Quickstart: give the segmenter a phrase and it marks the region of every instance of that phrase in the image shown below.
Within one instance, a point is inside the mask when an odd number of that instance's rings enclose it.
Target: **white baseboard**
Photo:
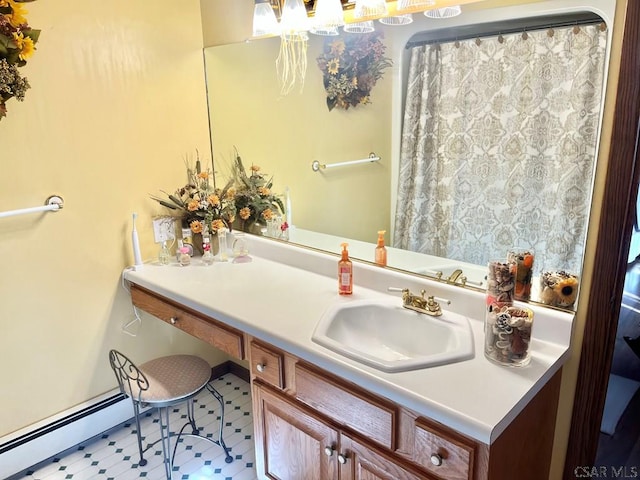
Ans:
[[[75,407],[30,426],[0,438],[0,455],[2,459],[0,463],[0,478],[7,478],[95,436],[132,418],[133,412],[131,401],[120,394],[119,390],[115,389]]]

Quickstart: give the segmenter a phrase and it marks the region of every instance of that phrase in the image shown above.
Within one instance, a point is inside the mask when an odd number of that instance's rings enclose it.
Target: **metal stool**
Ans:
[[[200,357],[189,355],[174,355],[158,358],[137,366],[124,355],[116,350],[110,350],[109,357],[111,366],[116,376],[121,392],[131,398],[135,416],[140,457],[139,465],[144,466],[148,462],[142,455],[158,441],[143,448],[139,416],[141,408],[150,407],[158,409],[162,447],[167,480],[171,480],[174,459],[180,438],[186,436],[201,438],[222,447],[226,455],[225,462],[230,463],[234,460],[223,440],[224,414],[224,403],[221,394],[210,384],[211,370],[210,365]],[[194,419],[194,397],[206,388],[216,399],[221,406],[219,437],[217,441],[200,435]],[[171,432],[169,428],[169,408],[184,402],[187,403],[188,420],[179,431],[175,444],[171,453]],[[185,429],[190,426],[192,433],[185,433]]]

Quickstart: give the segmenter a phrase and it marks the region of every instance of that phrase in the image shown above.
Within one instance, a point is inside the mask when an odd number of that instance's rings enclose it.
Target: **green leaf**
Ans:
[[[38,42],[41,31],[42,30],[31,29],[23,31],[24,36],[27,37],[31,38],[34,43],[34,44]]]

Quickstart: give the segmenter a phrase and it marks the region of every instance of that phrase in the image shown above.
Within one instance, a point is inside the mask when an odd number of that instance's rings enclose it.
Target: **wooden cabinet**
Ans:
[[[249,338],[254,407],[254,421],[256,437],[256,463],[258,478],[269,479],[410,480],[543,480],[548,476],[561,374],[557,372],[492,445],[477,442],[441,424],[394,403],[274,347]],[[254,367],[266,361],[266,368],[260,371]]]
[[[340,465],[340,480],[423,480],[428,477],[423,475],[419,475],[404,468],[396,461],[390,459],[380,452],[375,450],[365,442],[361,442],[343,433],[340,438],[340,447],[345,458],[344,463]]]
[[[287,480],[417,480],[426,478],[404,468],[367,443],[355,439],[328,421],[323,419],[305,406],[281,393],[273,391],[258,381],[253,384],[255,412],[254,422],[257,437],[256,462],[259,478]]]
[[[514,480],[542,480],[548,478],[561,376],[558,370],[491,445],[480,443],[430,419],[332,374],[219,321],[136,285],[132,285],[131,292],[134,305],[239,359],[249,358],[253,398],[257,474],[260,479],[283,480]]]
[[[257,381],[252,386],[254,410],[254,429],[256,433],[256,465],[259,478],[286,480],[324,480],[337,479],[337,462],[338,434],[336,430],[284,395],[275,393]]]
[[[205,341],[232,356],[239,359],[245,359],[243,333],[228,326],[223,323],[194,311],[173,301],[134,284],[131,288],[132,301],[135,306],[176,327],[200,339]]]
[[[262,479],[381,480],[448,479],[455,473],[455,479],[471,478],[475,444],[470,441],[464,442],[462,436],[450,437],[399,406],[275,348],[252,339],[249,343],[256,438],[256,464],[258,477]],[[434,465],[430,455],[434,455],[438,465]],[[283,380],[286,376],[288,383],[284,389]],[[423,464],[426,455],[429,463]]]

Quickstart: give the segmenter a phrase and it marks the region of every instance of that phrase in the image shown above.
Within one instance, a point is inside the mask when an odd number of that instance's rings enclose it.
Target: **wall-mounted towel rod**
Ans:
[[[0,218],[32,213],[51,211],[57,211],[63,208],[64,204],[63,198],[57,195],[53,195],[48,197],[43,206],[33,207],[15,210],[10,211],[0,212]]]
[[[340,162],[328,164],[321,164],[316,160],[312,162],[312,169],[315,173],[321,169],[324,169],[352,165],[363,163],[377,162],[381,159],[374,152],[370,153],[368,158],[356,160]]]

